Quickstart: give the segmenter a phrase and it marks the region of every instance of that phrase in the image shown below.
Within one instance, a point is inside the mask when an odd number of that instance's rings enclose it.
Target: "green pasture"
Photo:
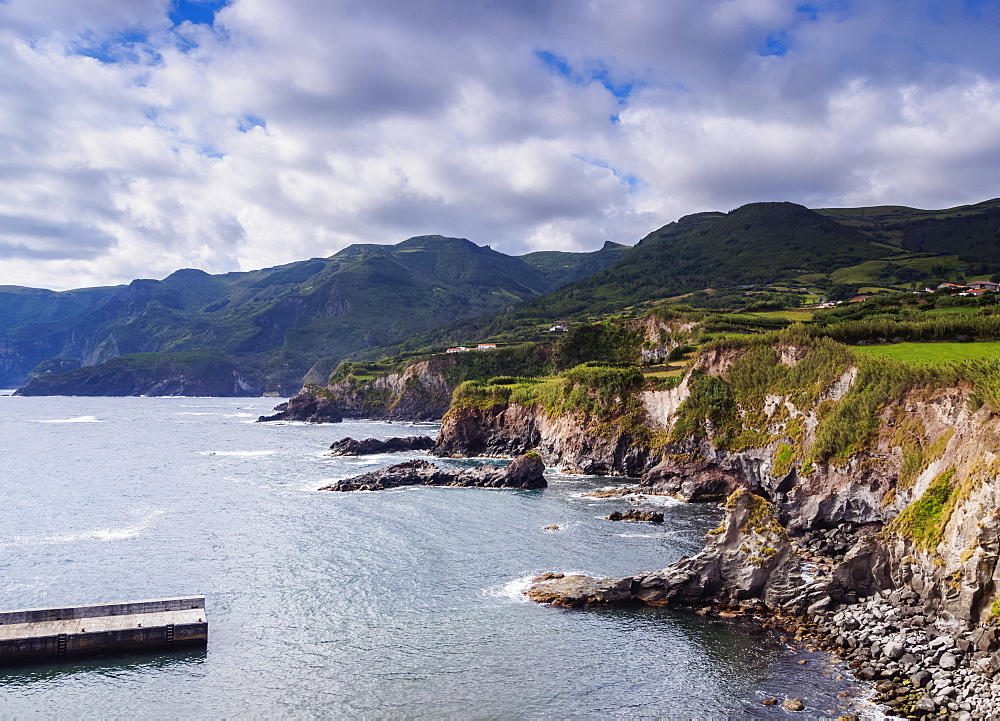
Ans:
[[[1000,358],[1000,342],[929,342],[927,343],[902,343],[886,345],[860,346],[851,346],[856,354],[882,357],[918,365],[931,365],[959,361]]]

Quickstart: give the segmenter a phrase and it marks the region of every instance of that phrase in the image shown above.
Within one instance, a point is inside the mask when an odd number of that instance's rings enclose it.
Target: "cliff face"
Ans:
[[[550,415],[544,408],[508,403],[484,408],[469,408],[451,411],[444,419],[437,442],[431,451],[432,455],[448,457],[491,456],[507,457],[534,450],[549,467],[560,467],[588,474],[639,475],[652,466],[659,458],[643,440],[627,430],[615,429],[595,429],[587,419],[571,415]]]

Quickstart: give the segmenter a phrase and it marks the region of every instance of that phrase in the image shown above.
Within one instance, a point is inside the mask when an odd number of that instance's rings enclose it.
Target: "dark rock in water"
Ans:
[[[416,459],[339,481],[319,489],[333,491],[384,490],[390,488],[413,485],[537,489],[547,485],[543,475],[544,467],[539,459],[523,456],[515,459],[508,467],[484,466],[456,471],[443,470],[425,460]]]
[[[509,485],[513,487],[532,488],[545,487],[546,483],[544,477],[545,465],[537,454],[529,452],[513,459],[506,468],[506,478]]]
[[[644,509],[629,509],[624,512],[616,511],[604,517],[608,520],[615,521],[647,522],[652,523],[664,523],[664,517],[663,512]]]
[[[332,456],[358,456],[372,454],[424,450],[428,450],[434,446],[435,440],[428,436],[409,436],[407,437],[396,437],[383,440],[372,438],[361,440],[355,440],[348,437],[334,443],[330,448]]]
[[[333,399],[320,395],[300,394],[274,408],[279,412],[270,416],[260,416],[257,422],[280,421],[303,421],[313,423],[334,423],[343,421],[341,409]]]

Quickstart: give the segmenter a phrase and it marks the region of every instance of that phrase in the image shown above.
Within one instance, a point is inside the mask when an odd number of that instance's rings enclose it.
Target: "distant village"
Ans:
[[[935,288],[913,289],[907,292],[918,294],[927,294],[941,292],[966,297],[979,297],[986,293],[995,293],[1000,292],[1000,283],[989,281],[974,281],[964,285],[945,282],[941,283]],[[862,302],[871,298],[874,294],[864,294],[850,298],[845,302],[852,303]],[[844,301],[821,302],[817,307],[822,308],[836,307]]]

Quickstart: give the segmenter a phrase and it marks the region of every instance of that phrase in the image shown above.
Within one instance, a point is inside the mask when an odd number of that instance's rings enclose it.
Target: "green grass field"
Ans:
[[[851,350],[860,355],[868,355],[886,357],[895,360],[914,364],[931,365],[956,361],[1000,358],[1000,342],[971,342],[967,343],[945,342],[935,342],[931,343],[901,343],[888,345],[866,346],[853,346]]]
[[[791,310],[766,311],[747,313],[749,315],[765,318],[778,318],[795,322],[806,322],[811,321],[815,311],[807,309],[789,309]]]
[[[928,315],[932,316],[949,315],[976,315],[980,310],[980,308],[973,306],[955,306],[949,307],[935,308],[924,312]]]

